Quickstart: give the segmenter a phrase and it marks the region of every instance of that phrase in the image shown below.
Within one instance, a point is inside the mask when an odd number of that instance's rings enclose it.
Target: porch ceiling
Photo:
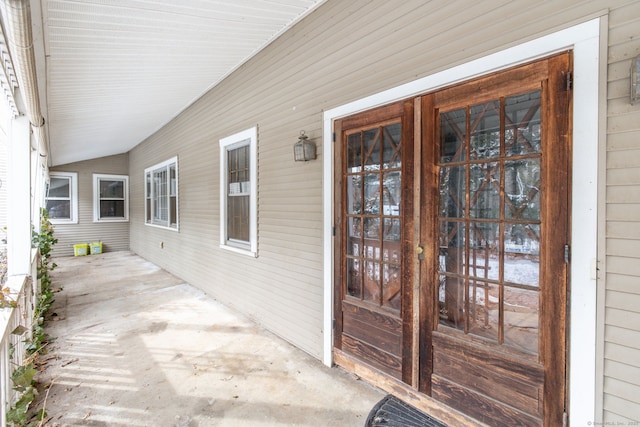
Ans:
[[[31,0],[34,38],[42,40],[40,50],[36,45],[37,62],[40,70],[39,83],[50,144],[51,166],[126,152],[152,134],[213,86],[293,24],[321,4],[324,0],[129,0]]]

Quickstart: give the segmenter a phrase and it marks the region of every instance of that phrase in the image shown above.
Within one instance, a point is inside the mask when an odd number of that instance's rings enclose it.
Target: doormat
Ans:
[[[447,425],[440,422],[410,405],[391,395],[387,395],[371,409],[364,427],[447,427]]]

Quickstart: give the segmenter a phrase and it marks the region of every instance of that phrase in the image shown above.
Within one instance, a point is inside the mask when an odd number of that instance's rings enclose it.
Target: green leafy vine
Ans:
[[[48,343],[49,339],[44,330],[44,318],[54,301],[54,293],[51,286],[50,272],[58,266],[50,260],[53,246],[58,242],[53,236],[54,230],[46,210],[41,209],[40,232],[33,231],[32,242],[33,246],[39,249],[40,255],[37,268],[37,277],[40,281],[40,291],[37,296],[34,314],[31,338],[26,344],[26,358],[23,363],[14,370],[11,377],[14,390],[20,393],[20,397],[7,414],[7,425],[18,427],[33,427],[39,425],[47,417],[44,408],[40,410],[35,414],[30,414],[29,409],[38,394],[35,377],[37,372],[38,357],[45,352],[45,348]]]

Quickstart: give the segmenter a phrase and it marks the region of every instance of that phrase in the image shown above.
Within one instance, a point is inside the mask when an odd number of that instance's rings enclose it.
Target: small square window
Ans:
[[[118,175],[109,175],[93,174],[94,186],[94,222],[125,222],[129,220],[128,191],[128,176]]]

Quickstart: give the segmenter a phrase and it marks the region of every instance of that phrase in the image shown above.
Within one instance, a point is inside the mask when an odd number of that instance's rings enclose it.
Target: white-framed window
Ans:
[[[129,219],[129,180],[128,176],[120,175],[93,174],[94,213],[94,222],[127,222]]]
[[[145,224],[153,226],[163,227],[174,230],[178,230],[178,160],[176,156],[166,161],[145,169]]]
[[[74,172],[50,172],[45,199],[45,206],[52,224],[78,224],[78,174]]]
[[[220,140],[220,233],[220,247],[229,250],[257,257],[257,127],[253,127]]]

